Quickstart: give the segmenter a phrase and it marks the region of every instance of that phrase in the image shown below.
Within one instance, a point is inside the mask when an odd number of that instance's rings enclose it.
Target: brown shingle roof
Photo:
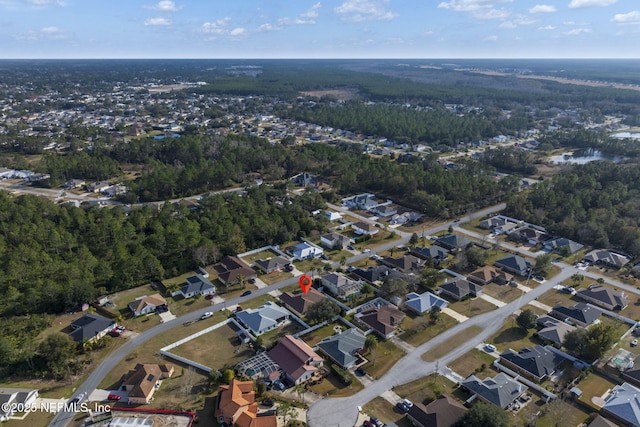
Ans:
[[[307,293],[308,294],[300,293],[296,294],[289,292],[285,292],[279,297],[281,301],[285,304],[289,306],[294,310],[305,316],[309,306],[325,298],[325,295],[311,287]]]
[[[366,310],[360,313],[359,320],[372,328],[377,332],[384,336],[386,336],[394,331],[404,317],[405,314],[392,305],[385,305],[379,308],[374,308]]]
[[[150,295],[130,303],[129,306],[132,311],[136,313],[142,311],[145,307],[150,306],[155,307],[167,304],[167,302],[161,295],[156,293],[157,294]]]
[[[143,364],[138,364],[135,368],[127,373],[123,378],[123,383],[129,387],[133,387],[129,393],[129,397],[143,398],[147,399],[153,394],[153,390],[158,380],[171,376],[173,369],[173,365]]]

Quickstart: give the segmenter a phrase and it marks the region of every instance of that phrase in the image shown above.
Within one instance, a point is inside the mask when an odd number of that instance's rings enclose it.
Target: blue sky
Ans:
[[[0,58],[640,58],[640,0],[292,0],[0,0]]]

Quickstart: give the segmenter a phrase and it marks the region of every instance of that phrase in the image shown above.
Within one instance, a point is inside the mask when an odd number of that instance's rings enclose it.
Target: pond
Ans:
[[[597,150],[593,149],[579,150],[576,153],[570,152],[549,157],[549,161],[554,164],[584,164],[598,160],[604,160],[613,161],[614,163],[618,163],[626,159],[624,156],[613,156],[604,154]]]
[[[612,135],[611,135],[613,138],[626,139],[624,138],[640,139],[640,132],[620,132]]]

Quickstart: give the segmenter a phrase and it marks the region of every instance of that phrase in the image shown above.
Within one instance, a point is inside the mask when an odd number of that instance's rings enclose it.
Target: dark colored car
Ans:
[[[407,413],[409,409],[403,402],[398,402],[396,405],[396,407],[399,411],[403,413]]]
[[[256,279],[254,278],[250,278],[249,280],[248,278],[248,283],[253,284],[257,283],[256,282]]]
[[[356,375],[361,376],[362,376],[366,375],[366,371],[361,367],[360,367],[355,370]]]
[[[241,297],[244,297],[249,295],[253,293],[252,292],[251,290],[248,290],[244,292],[241,295]]]
[[[210,300],[214,298],[214,294],[212,293],[210,293],[206,295],[205,298],[205,299]]]
[[[274,405],[274,401],[271,399],[267,399],[269,398],[265,399],[261,402],[262,404],[263,405],[267,407],[272,407]]]

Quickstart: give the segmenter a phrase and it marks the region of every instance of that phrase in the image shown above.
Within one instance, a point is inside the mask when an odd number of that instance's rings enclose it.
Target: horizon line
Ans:
[[[354,58],[342,57],[25,57],[23,58],[18,57],[14,58],[0,58],[0,61],[46,60],[625,60],[638,61],[640,58],[634,57],[549,57],[358,57]]]

